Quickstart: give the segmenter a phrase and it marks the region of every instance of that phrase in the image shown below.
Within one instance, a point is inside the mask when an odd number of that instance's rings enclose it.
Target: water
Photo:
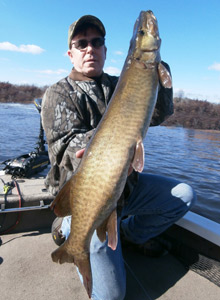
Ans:
[[[145,171],[151,173],[172,177],[188,183],[196,190],[198,199],[196,204],[192,210],[219,223],[220,223],[220,132],[212,131],[214,132],[180,128],[169,128],[162,126],[157,127],[151,127],[145,140]]]
[[[145,146],[145,172],[167,176],[175,178],[190,184],[196,190],[198,198],[197,203],[192,210],[219,223],[220,223],[220,132],[214,131],[213,132],[179,128],[170,128],[162,126],[148,128],[150,129],[144,142]],[[1,161],[33,151],[35,149],[39,134],[40,120],[40,116],[34,104],[23,105],[19,104],[0,104],[0,136],[1,140],[0,147],[0,161]]]
[[[0,162],[10,158],[34,151],[37,146],[36,144],[38,140],[40,124],[40,115],[37,110],[34,104],[29,104],[25,105],[19,104],[4,104],[0,103],[0,137],[1,141],[0,146]]]

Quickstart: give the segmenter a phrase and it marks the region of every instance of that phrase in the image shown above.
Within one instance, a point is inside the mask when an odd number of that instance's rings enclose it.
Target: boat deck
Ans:
[[[12,188],[10,193],[5,197],[3,193],[0,193],[0,232],[19,232],[31,230],[38,230],[42,228],[45,228],[50,226],[55,217],[49,206],[52,201],[54,197],[45,189],[44,183],[45,177],[48,172],[49,168],[42,170],[42,172],[37,174],[30,178],[17,178],[13,179],[9,174],[0,174],[0,178],[5,184],[14,182],[15,184],[14,188]]]
[[[39,174],[33,178],[17,180],[20,196],[17,189],[13,188],[11,195],[7,195],[6,202],[3,195],[0,195],[0,232],[6,231],[8,233],[1,235],[0,258],[0,274],[1,298],[7,300],[15,299],[20,300],[52,300],[56,299],[75,300],[84,300],[88,299],[86,292],[79,279],[75,268],[73,264],[65,264],[61,265],[53,263],[50,256],[51,252],[57,247],[51,238],[50,227],[55,216],[52,211],[48,207],[53,198],[51,195],[44,190],[44,174]],[[162,256],[158,258],[153,258],[142,255],[133,249],[126,247],[123,251],[125,263],[127,270],[127,291],[125,300],[151,300],[155,299],[166,300],[220,300],[220,290],[219,286],[214,284],[204,277],[188,269],[174,256],[168,251]],[[214,247],[211,243],[209,247],[219,262],[219,247]],[[19,205],[19,198],[21,198],[21,208],[27,210],[19,212],[11,212],[10,209],[16,209]],[[1,176],[5,182],[11,181],[11,177],[8,175]],[[192,237],[190,241],[190,246],[194,241],[198,247],[198,242]],[[31,206],[35,210],[28,210]],[[182,233],[180,238],[183,239]],[[4,209],[8,209],[7,213]]]
[[[61,265],[53,263],[51,259],[50,254],[56,247],[53,241],[49,230],[44,230],[3,235],[1,238],[2,242],[0,249],[0,269],[1,295],[2,299],[9,300],[13,299],[22,300],[38,299],[45,300],[63,299],[68,300],[88,300],[87,295],[79,280],[75,267],[71,264],[65,264]],[[125,300],[148,300],[152,299],[169,300],[198,300],[220,300],[220,288],[203,277],[192,271],[188,271],[175,257],[168,253],[159,258],[150,258],[128,249],[124,249],[124,257],[127,268],[127,292]]]

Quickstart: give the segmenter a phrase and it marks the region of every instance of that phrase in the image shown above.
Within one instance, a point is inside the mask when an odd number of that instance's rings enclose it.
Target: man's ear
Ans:
[[[70,59],[71,63],[73,63],[73,58],[71,50],[68,50],[67,53]]]
[[[67,53],[70,58],[72,57],[72,55],[71,50],[68,50]]]

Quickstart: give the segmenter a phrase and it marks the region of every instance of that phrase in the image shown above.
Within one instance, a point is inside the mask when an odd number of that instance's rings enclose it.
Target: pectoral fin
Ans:
[[[138,141],[136,145],[134,157],[132,162],[132,166],[134,170],[138,172],[142,172],[144,167],[144,148],[142,140]]]
[[[117,232],[117,212],[115,208],[114,210],[111,214],[108,221],[107,225],[108,239],[108,245],[112,250],[116,250],[117,246],[118,239]]]
[[[70,194],[71,184],[71,180],[65,184],[51,204],[51,208],[58,217],[62,217],[66,216],[71,215],[70,202]]]
[[[158,71],[161,84],[166,88],[171,88],[172,86],[172,80],[171,76],[169,72],[166,68],[161,62],[158,67]]]

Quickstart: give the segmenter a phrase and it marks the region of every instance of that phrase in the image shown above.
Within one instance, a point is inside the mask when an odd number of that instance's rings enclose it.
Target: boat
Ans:
[[[0,183],[2,183],[2,190],[0,184],[0,255],[1,293],[2,299],[10,300],[15,298],[25,300],[33,299],[52,300],[56,299],[79,300],[89,299],[79,279],[76,270],[72,264],[65,264],[61,266],[52,262],[50,254],[57,246],[53,242],[51,234],[51,226],[56,215],[49,209],[54,197],[45,189],[44,183],[45,177],[49,169],[48,157],[44,145],[43,134],[41,126],[39,138],[39,148],[30,154],[26,154],[18,159],[12,159],[11,169],[19,167],[25,169],[27,160],[32,162],[28,164],[32,171],[16,173],[9,173],[9,161],[5,162],[5,170],[0,171]],[[192,300],[199,299],[220,300],[220,224],[201,216],[194,212],[190,211],[182,218],[157,238],[164,247],[164,253],[159,257],[152,257],[144,255],[131,246],[123,247],[123,253],[125,265],[127,272],[127,288],[125,300],[150,300],[154,299],[167,300]],[[38,100],[35,105],[40,109],[40,104]],[[37,158],[38,162],[31,158]],[[23,160],[23,164],[17,164]]]

